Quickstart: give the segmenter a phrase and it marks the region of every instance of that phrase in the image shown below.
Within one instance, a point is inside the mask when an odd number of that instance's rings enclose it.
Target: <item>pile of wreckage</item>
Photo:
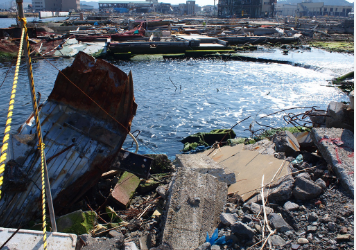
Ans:
[[[317,111],[308,114],[313,124],[312,130],[293,134],[287,131],[281,131],[267,139],[251,144],[234,144],[222,147],[216,146],[203,152],[177,155],[173,163],[164,155],[139,155],[121,149],[122,145],[129,132],[132,120],[137,108],[134,98],[132,77],[104,60],[94,58],[80,52],[72,64],[59,74],[48,100],[40,108],[40,118],[46,150],[48,171],[58,232],[53,232],[53,224],[47,227],[48,245],[49,249],[215,249],[310,249],[319,246],[345,249],[353,245],[354,141],[354,120],[353,91],[350,95],[350,105],[331,101],[327,111]],[[0,244],[5,249],[39,249],[42,243],[41,220],[41,191],[40,154],[38,149],[33,115],[32,114],[16,133],[12,135],[4,177],[3,196],[0,202]]]
[[[353,38],[347,36],[343,38],[342,34],[353,34],[353,20],[347,19],[334,20],[325,19],[311,19],[285,20],[281,22],[277,20],[254,19],[248,20],[212,19],[175,20],[171,19],[163,20],[117,20],[118,23],[91,20],[75,21],[67,21],[63,23],[29,23],[29,31],[30,41],[33,52],[49,57],[74,57],[80,50],[95,57],[111,57],[126,58],[138,54],[179,54],[193,52],[201,54],[226,53],[234,53],[236,46],[268,44],[281,44],[298,43],[302,37],[324,39],[335,39],[348,40]],[[16,43],[20,37],[20,28],[11,27],[0,29],[0,38]],[[1,49],[5,51],[6,47]]]

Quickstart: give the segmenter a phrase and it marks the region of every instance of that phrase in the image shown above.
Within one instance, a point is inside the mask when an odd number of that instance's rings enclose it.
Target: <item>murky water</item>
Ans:
[[[310,52],[292,52],[286,57],[278,50],[269,52],[265,51],[251,53],[251,55],[267,58],[290,60],[296,63],[307,65],[307,69],[290,65],[214,60],[199,60],[165,61],[158,58],[154,60],[117,61],[112,62],[127,73],[131,70],[133,74],[136,101],[138,105],[137,114],[134,119],[131,131],[141,130],[138,140],[143,153],[149,152],[166,153],[172,158],[182,149],[183,145],[180,140],[190,134],[198,132],[206,132],[218,128],[229,128],[237,122],[249,116],[253,116],[233,129],[240,136],[250,136],[248,128],[252,121],[264,115],[286,108],[316,106],[320,109],[326,109],[329,101],[348,101],[348,97],[337,89],[324,86],[334,77],[353,70],[354,55],[350,55],[334,53],[314,49]],[[16,129],[26,119],[31,112],[30,96],[25,64],[21,68],[12,129]],[[41,92],[43,101],[50,93],[57,75],[57,71],[45,61],[39,59],[34,65],[34,75],[37,91]],[[14,69],[9,63],[0,63],[0,86],[7,70],[11,69],[0,90],[0,131],[4,130]],[[282,113],[263,120],[263,124],[277,127],[285,125]],[[52,63],[61,70],[72,63],[73,59],[51,59]],[[125,147],[131,145],[132,140],[128,137]]]

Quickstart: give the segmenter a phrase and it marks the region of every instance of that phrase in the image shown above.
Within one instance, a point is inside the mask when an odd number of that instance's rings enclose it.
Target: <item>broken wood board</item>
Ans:
[[[168,207],[164,229],[162,243],[170,246],[170,249],[195,249],[201,244],[205,242],[207,233],[212,234],[217,227],[220,220],[219,216],[223,211],[224,206],[226,202],[227,190],[227,186],[225,182],[221,182],[215,177],[209,174],[202,174],[187,168],[180,168],[172,181],[167,203]]]
[[[274,156],[261,154],[258,151],[258,147],[255,151],[245,150],[243,144],[239,144],[235,146],[227,146],[216,149],[208,156],[225,168],[235,173],[236,182],[228,187],[228,194],[235,193],[239,194],[244,201],[245,201],[252,197],[261,188],[262,178],[264,174],[264,184],[269,183],[276,174],[274,180],[289,173],[288,170],[288,162],[275,158]],[[213,150],[208,150],[199,154],[207,155]],[[280,169],[279,173],[276,172]]]

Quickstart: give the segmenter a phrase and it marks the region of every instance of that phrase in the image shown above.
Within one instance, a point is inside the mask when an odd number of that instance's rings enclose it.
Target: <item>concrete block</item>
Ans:
[[[140,179],[136,176],[133,174],[128,172],[124,172],[115,186],[113,191],[112,194],[113,199],[117,202],[124,207],[126,208],[140,183]]]
[[[333,170],[343,186],[349,193],[353,195],[354,193],[354,136],[352,132],[346,129],[336,128],[313,128],[311,134],[313,140],[325,160],[331,165]]]
[[[330,102],[330,103],[327,110],[326,125],[327,128],[333,128],[331,127],[340,128],[352,129],[352,128],[347,120],[347,111],[346,113],[347,106],[346,104],[339,102]]]
[[[208,173],[218,178],[219,181],[225,182],[229,185],[234,184],[236,181],[235,177],[235,173],[227,169],[226,169],[218,163],[216,162],[212,159],[204,155],[196,154],[184,154],[180,155],[176,155],[176,161],[178,166],[183,167],[189,168],[200,173],[204,174]]]
[[[215,177],[209,174],[202,174],[187,168],[180,168],[172,181],[167,202],[166,220],[164,223],[164,229],[162,243],[168,245],[173,249],[195,249],[205,242],[207,232],[213,232],[220,221],[220,215],[223,211],[226,202],[227,190],[227,183],[221,182]]]
[[[89,211],[83,212],[82,210],[78,210],[60,217],[58,218],[56,222],[58,231],[60,232],[67,233],[71,233],[79,235],[89,233],[94,227],[97,223],[96,214],[95,212]]]

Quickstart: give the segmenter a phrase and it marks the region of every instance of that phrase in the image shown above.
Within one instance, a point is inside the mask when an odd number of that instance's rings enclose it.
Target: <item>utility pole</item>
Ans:
[[[214,0],[214,10],[213,14],[214,18],[216,15],[215,11],[216,7],[216,0]]]

